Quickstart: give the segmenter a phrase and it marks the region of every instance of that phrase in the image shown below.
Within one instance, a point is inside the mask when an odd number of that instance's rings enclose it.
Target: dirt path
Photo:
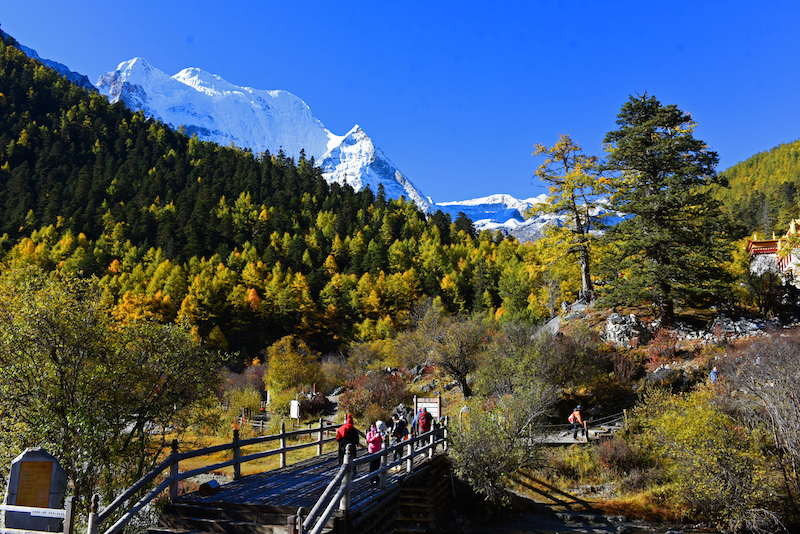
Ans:
[[[564,534],[576,533],[609,534],[710,534],[713,531],[696,529],[690,527],[649,524],[637,521],[630,521],[620,516],[607,516],[587,514],[566,514],[548,515],[527,512],[514,514],[484,522],[476,522],[459,531],[465,534]]]

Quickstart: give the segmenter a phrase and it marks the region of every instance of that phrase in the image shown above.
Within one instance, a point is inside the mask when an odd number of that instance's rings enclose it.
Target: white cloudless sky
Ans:
[[[534,143],[555,144],[560,134],[568,134],[590,154],[603,155],[602,141],[629,95],[647,92],[690,113],[699,125],[694,133],[720,155],[720,171],[755,154],[800,137],[800,4],[795,1],[552,1],[548,0],[431,2],[232,0],[225,2],[170,0],[132,2],[0,0],[0,28],[45,58],[58,61],[96,81],[102,73],[137,55],[171,76],[186,67],[198,67],[239,86],[287,90],[304,100],[324,126],[341,136],[357,123],[412,182],[437,202],[468,199],[500,193],[528,199],[546,190],[532,177],[541,160],[531,155]]]

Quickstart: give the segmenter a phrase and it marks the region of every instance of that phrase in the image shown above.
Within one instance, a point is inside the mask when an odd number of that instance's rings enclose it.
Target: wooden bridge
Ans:
[[[609,437],[626,426],[627,422],[627,413],[624,409],[622,412],[596,419],[585,420],[583,426],[583,432],[579,432],[580,436],[576,440],[572,423],[549,425],[543,425],[536,428],[536,433],[531,437],[532,441],[538,444],[551,446],[568,445],[579,443],[584,443]]]
[[[93,510],[89,519],[89,534],[116,534],[141,510],[168,488],[171,502],[160,515],[159,526],[149,530],[150,534],[184,534],[206,532],[230,534],[309,534],[348,532],[379,533],[401,531],[404,524],[424,533],[449,494],[449,473],[443,453],[447,447],[447,425],[443,426],[397,444],[387,445],[377,453],[358,456],[350,450],[342,466],[338,466],[337,453],[323,454],[323,445],[334,440],[321,421],[318,427],[243,440],[236,433],[232,443],[188,452],[179,453],[175,442],[170,456],[102,511]],[[233,467],[234,480],[226,484],[206,483],[195,492],[178,496],[178,481],[225,467]],[[178,464],[188,459],[220,452],[231,450],[234,459],[181,473]],[[280,454],[280,469],[241,477],[241,463]],[[318,455],[289,466],[286,462],[287,453],[307,447],[316,447]],[[243,455],[242,449],[266,444],[279,441],[279,447]],[[159,478],[164,479],[154,489],[134,503],[128,503],[148,485]],[[290,439],[313,437],[311,441],[289,444]],[[119,518],[103,531],[103,523],[110,523],[112,518]],[[370,471],[372,461],[379,462],[376,470]]]
[[[324,453],[324,445],[335,441],[332,428],[320,420],[317,427],[286,432],[282,425],[280,434],[241,440],[235,430],[233,442],[198,450],[181,452],[174,440],[171,455],[100,512],[98,495],[94,498],[86,534],[117,534],[141,511],[167,490],[170,501],[159,516],[159,526],[150,529],[148,534],[283,534],[357,533],[378,534],[394,532],[434,532],[438,513],[445,509],[452,487],[445,451],[448,445],[448,428],[446,424],[406,441],[390,445],[375,453],[356,455],[356,451],[349,451],[342,466],[338,465],[336,452]],[[625,425],[625,412],[585,423],[585,437],[573,441],[571,425],[553,425],[539,428],[529,439],[539,445],[568,445],[609,436]],[[179,481],[233,467],[233,481],[222,485],[214,482],[203,484],[197,492],[179,495]],[[180,471],[180,462],[221,452],[230,452],[231,459],[189,471]],[[280,468],[242,477],[242,463],[278,455]],[[307,448],[316,448],[316,455],[288,466],[288,453]],[[65,533],[72,534],[73,520],[65,521]],[[553,488],[543,487],[538,490],[552,493]]]

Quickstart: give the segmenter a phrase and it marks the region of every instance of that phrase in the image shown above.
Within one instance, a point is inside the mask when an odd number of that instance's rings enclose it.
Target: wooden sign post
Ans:
[[[441,415],[443,415],[441,409],[441,395],[431,398],[422,398],[414,397],[414,414],[416,415],[421,408],[426,408],[428,413],[432,415],[434,421],[438,421]]]

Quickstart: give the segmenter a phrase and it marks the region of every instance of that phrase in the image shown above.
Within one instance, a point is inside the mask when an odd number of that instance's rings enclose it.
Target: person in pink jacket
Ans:
[[[369,455],[370,454],[378,452],[382,449],[383,437],[377,427],[377,423],[373,423],[366,435],[367,446]],[[380,463],[380,459],[377,458],[370,461],[370,473],[378,470]],[[378,479],[373,477],[372,484],[378,484]]]

